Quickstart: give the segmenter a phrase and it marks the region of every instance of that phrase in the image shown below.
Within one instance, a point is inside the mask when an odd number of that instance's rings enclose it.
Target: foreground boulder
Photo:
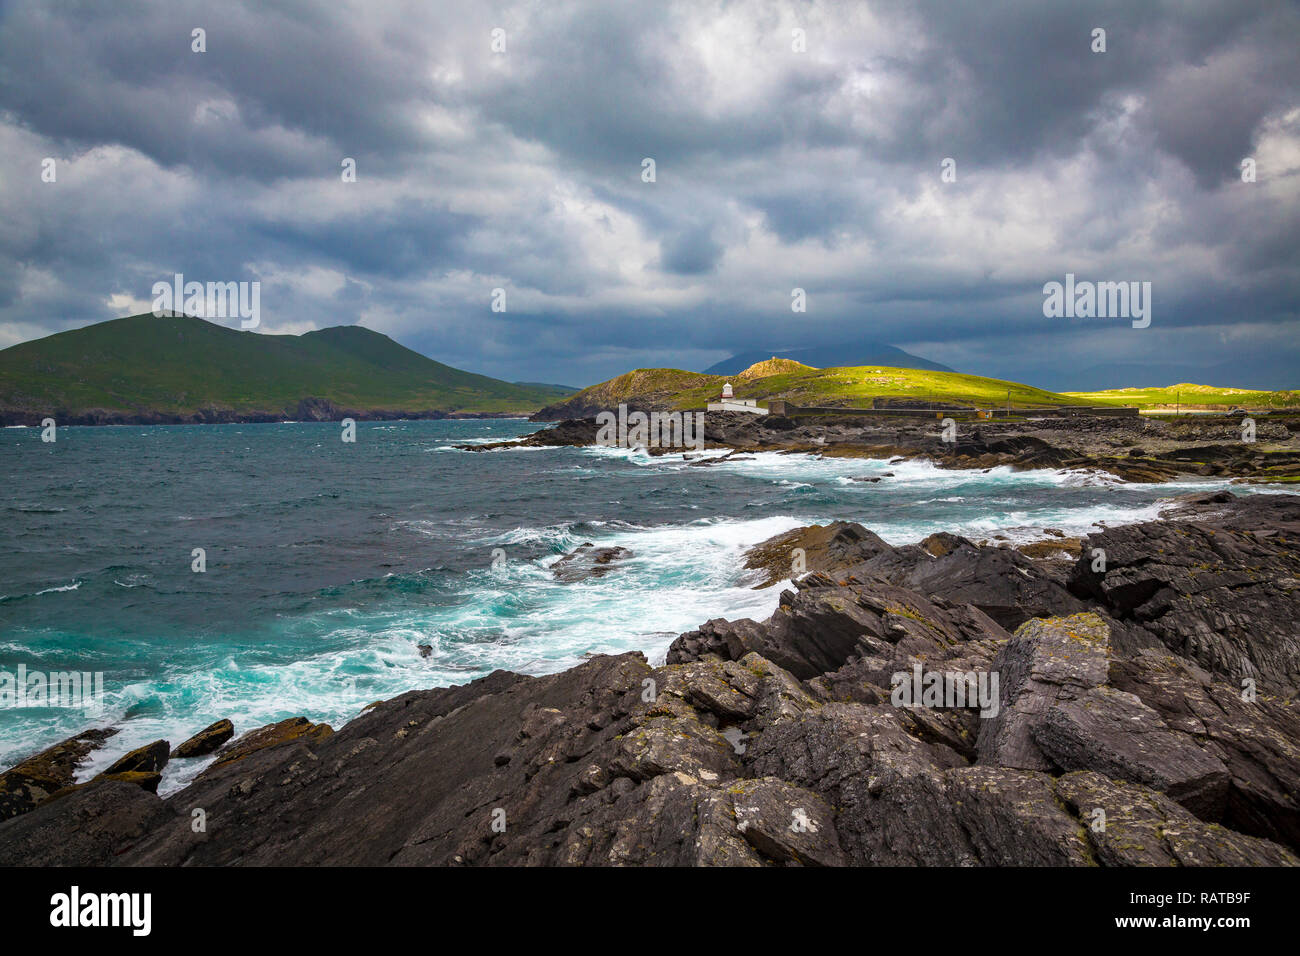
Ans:
[[[978,744],[981,763],[1050,771],[1095,770],[1113,778],[1144,784],[1172,798],[1207,820],[1223,818],[1230,776],[1222,761],[1188,735],[1177,733],[1166,725],[1160,714],[1132,694],[1109,687],[1109,628],[1092,613],[1065,618],[1030,621],[1020,628],[992,665],[1001,675],[1002,706],[998,715],[983,723]]]
[[[168,761],[170,753],[170,743],[165,740],[160,740],[130,752],[117,760],[104,771],[104,775],[142,772],[147,773],[156,773],[161,771]]]
[[[303,738],[312,739],[321,739],[330,735],[333,731],[328,724],[314,724],[303,717],[294,717],[251,731],[218,750],[213,766],[237,762],[255,753]]]
[[[1088,537],[1083,544],[1084,557],[1075,566],[1068,582],[1072,592],[1092,601],[1114,619],[1153,635],[1165,648],[1237,683],[1250,679],[1261,693],[1294,696],[1300,689],[1300,635],[1295,626],[1300,617],[1300,500],[1294,496],[1262,495],[1239,499],[1223,493],[1179,509],[1185,520],[1147,523],[1110,529]]]

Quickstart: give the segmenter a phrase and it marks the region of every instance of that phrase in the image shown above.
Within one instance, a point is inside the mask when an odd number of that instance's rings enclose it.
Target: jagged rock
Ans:
[[[92,752],[102,747],[105,741],[117,733],[116,729],[106,728],[86,731],[59,743],[23,761],[0,776],[0,821],[31,811],[60,790],[73,786],[77,769]]]
[[[1215,754],[1228,769],[1229,783],[1222,823],[1230,828],[1300,849],[1300,714],[1294,701],[1263,694],[1245,700],[1241,689],[1191,663],[1166,652],[1145,651],[1133,658],[1112,662],[1110,680],[1115,688],[1131,693],[1160,714],[1166,725]]]
[[[1106,682],[1109,664],[1109,629],[1095,614],[1082,614],[1067,618],[1030,621],[1020,627],[993,664],[993,670],[999,674],[1001,705],[999,713],[983,724],[977,746],[981,763],[1018,769],[1051,770],[1055,766],[1037,741],[1038,731],[1052,709],[1069,700],[1082,696]]]
[[[1294,624],[1300,617],[1300,502],[1293,496],[1267,496],[1207,502],[1197,520],[1147,523],[1104,530],[1085,539],[1084,554],[1068,580],[1072,592],[1096,600],[1110,616],[1155,636],[1165,647],[1213,672],[1233,679],[1254,678],[1266,693],[1293,695],[1300,689],[1300,638]],[[1094,548],[1104,553],[1104,570],[1095,571],[1089,555]],[[1198,507],[1185,501],[1181,509]]]
[[[458,450],[482,452],[511,447],[548,447],[589,446],[595,444],[600,429],[594,416],[561,421],[550,428],[543,429],[521,439],[490,443],[457,445]]]
[[[839,846],[834,826],[834,813],[824,801],[813,793],[772,778],[741,781],[728,789],[736,822],[736,828],[750,845],[773,862],[823,866],[841,866],[847,861]]]
[[[303,397],[299,401],[294,414],[295,420],[319,422],[339,420],[342,416],[329,399],[317,397]]]
[[[981,763],[1048,771],[1095,770],[1114,778],[1136,782],[1166,794],[1206,820],[1220,820],[1225,808],[1230,776],[1224,763],[1190,736],[1170,730],[1158,713],[1132,694],[1106,686],[1110,668],[1109,628],[1097,615],[1085,614],[1069,618],[1036,620],[1022,626],[993,665],[1002,677],[1002,711],[983,726],[977,745]]]
[[[1073,614],[1088,609],[1086,604],[1066,588],[1068,573],[1046,565],[1015,549],[979,546],[961,536],[945,533],[933,534],[918,544],[893,547],[859,524],[838,521],[829,525],[797,529],[768,539],[748,551],[746,567],[762,569],[767,575],[759,588],[796,577],[792,565],[794,548],[802,548],[807,572],[824,575],[829,584],[883,582],[960,604],[972,604],[1006,628],[1015,628],[1031,617]],[[1079,554],[1080,543],[1077,539],[1043,544],[1042,555],[1056,555],[1065,550]]]
[[[746,552],[746,569],[763,569],[767,578],[756,587],[763,588],[797,577],[804,573],[818,571],[833,574],[838,570],[852,566],[878,553],[893,550],[885,541],[859,524],[850,522],[834,522],[825,526],[812,525],[774,536]],[[796,563],[796,549],[802,549],[801,566]]]
[[[852,658],[884,652],[892,653],[895,646],[920,652],[944,647],[958,642],[986,638],[1005,639],[1009,636],[983,613],[969,606],[954,606],[943,600],[931,601],[912,591],[883,585],[830,586],[827,581],[812,574],[800,583],[800,590],[783,592],[777,612],[766,626],[743,620],[734,624],[713,621],[699,632],[684,634],[669,648],[669,663],[680,663],[707,653],[734,659],[752,651],[805,680],[838,669]]]
[[[1069,615],[1085,610],[1087,606],[1065,588],[1063,577],[1013,548],[981,547],[957,535],[939,533],[929,537],[917,545],[892,548],[847,569],[844,574],[858,580],[876,579],[959,604],[972,604],[1005,628],[1013,629],[1032,617]]]
[[[259,751],[300,739],[321,740],[334,732],[328,724],[313,724],[304,717],[294,717],[250,731],[218,750],[212,767],[237,762]]]
[[[1111,866],[1298,866],[1300,862],[1289,850],[1268,841],[1236,833],[1216,824],[1202,822],[1164,795],[1143,788],[1114,781],[1098,773],[1080,772],[1065,775],[1055,782],[1055,790],[1062,802],[1079,818],[1099,863]]]
[[[5,823],[0,841],[0,866],[104,866],[119,863],[119,855],[157,827],[176,823],[176,812],[152,794],[132,783],[99,779],[57,800]]]
[[[130,773],[156,773],[161,771],[168,761],[170,753],[170,743],[165,740],[160,740],[131,751],[113,763],[102,773],[106,776]]]
[[[108,780],[123,782],[136,786],[150,793],[156,793],[162,778],[160,772],[152,771],[120,771],[116,772],[105,772],[96,776],[95,781]]]
[[[222,719],[212,724],[178,746],[171,754],[171,758],[193,758],[207,755],[215,751],[232,738],[234,734],[233,723],[228,719]]]
[[[747,618],[732,622],[721,619],[714,619],[705,623],[699,630],[680,635],[669,648],[666,658],[667,664],[679,664],[712,656],[727,660],[738,660],[760,645],[765,635],[765,627]]]
[[[1155,711],[1142,703],[1136,696],[1107,687],[1095,688],[1082,697],[1058,703],[1035,729],[1034,740],[1057,768],[1065,770],[1094,770],[1113,778],[1143,784],[1164,793],[1204,819],[1217,820],[1224,814],[1228,789],[1228,771],[1222,761],[1194,742],[1189,736],[1173,733]]]
[[[1108,600],[1070,593],[1086,611],[1024,620],[1013,635],[976,605],[1006,598],[979,585],[989,555],[955,535],[935,535],[906,555],[886,545],[852,568],[804,574],[768,621],[713,622],[676,640],[663,667],[651,668],[640,654],[598,655],[563,673],[531,678],[499,671],[464,686],[414,691],[370,706],[336,733],[298,717],[233,740],[192,784],[165,798],[101,777],[0,826],[0,863],[207,865],[1295,865],[1300,833],[1300,726],[1294,698],[1261,680],[1258,695],[1174,652]],[[999,710],[982,716],[978,706],[894,706],[893,676],[914,668],[1000,678]],[[1259,518],[1254,538],[1286,548],[1291,528],[1267,524],[1278,504],[1180,503],[1199,524]],[[919,581],[944,559],[973,570],[935,588],[965,588],[970,604],[899,585],[858,569],[875,560]],[[1064,577],[1038,572],[1019,613],[1051,607]],[[207,814],[207,831],[196,835],[186,821],[197,806]],[[853,532],[840,542],[849,553],[871,539]],[[1005,567],[1031,570],[1037,563],[1016,554]],[[58,849],[53,834],[79,834]]]
[[[944,791],[956,820],[967,837],[971,852],[982,865],[1083,866],[1092,862],[1086,839],[1081,834],[1077,819],[1062,811],[1054,798],[1052,778],[1039,773],[978,766],[947,771],[943,776]]]

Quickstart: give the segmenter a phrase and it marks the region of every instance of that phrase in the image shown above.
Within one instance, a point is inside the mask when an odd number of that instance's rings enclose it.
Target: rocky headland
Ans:
[[[943,533],[897,548],[853,522],[797,530],[753,548],[748,559],[759,584],[788,580],[795,547],[806,568],[767,621],[713,619],[676,640],[659,668],[635,653],[597,657],[562,673],[534,678],[500,671],[466,685],[410,692],[373,705],[337,731],[301,717],[242,734],[220,721],[172,751],[165,740],[133,752],[89,783],[72,782],[77,764],[111,739],[107,730],[84,733],[0,775],[0,865],[315,865],[1295,865],[1300,848],[1300,638],[1300,498],[1288,495],[1235,496],[1222,492],[1176,500],[1163,520],[1103,530],[1078,541],[1078,557],[1039,556]],[[895,704],[897,676],[923,673],[998,677],[996,705]],[[151,792],[166,760],[217,755],[190,785],[164,799]]]
[[[959,421],[952,441],[945,441],[938,417],[889,418],[825,415],[793,417],[710,412],[705,415],[704,448],[727,452],[703,455],[697,450],[651,446],[647,451],[655,455],[681,455],[695,464],[707,466],[747,453],[774,452],[832,457],[898,460],[927,459],[944,468],[977,469],[1006,466],[1016,469],[1088,469],[1131,482],[1158,483],[1189,476],[1238,478],[1256,482],[1294,482],[1300,480],[1300,419],[1264,417],[1254,420],[1254,441],[1244,442],[1240,416],[1208,416],[1169,420],[1147,417],[1086,417]],[[565,420],[520,440],[457,446],[469,451],[483,452],[516,446],[539,447],[596,445],[599,427],[594,417]]]

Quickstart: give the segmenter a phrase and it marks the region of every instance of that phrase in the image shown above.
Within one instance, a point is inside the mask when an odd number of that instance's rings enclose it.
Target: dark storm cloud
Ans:
[[[476,217],[454,213],[431,202],[417,201],[398,208],[372,210],[366,209],[321,222],[282,221],[253,224],[253,230],[274,243],[283,254],[302,257],[314,262],[328,263],[371,278],[400,278],[422,275],[432,262],[452,263],[467,258],[464,253],[465,236],[481,221]]]
[[[663,243],[662,266],[665,271],[681,275],[697,275],[713,271],[723,251],[723,247],[713,240],[711,226],[699,226],[689,228]]]
[[[138,150],[160,164],[262,179],[301,175],[320,150],[350,156],[364,143],[380,158],[414,148],[419,140],[408,113],[411,102],[432,92],[417,72],[421,52],[397,32],[382,47],[364,42],[342,6],[283,2],[215,4],[128,0],[114,3],[8,3],[0,25],[0,107],[9,111],[26,127],[63,144],[117,143]],[[193,52],[191,32],[198,27],[206,32],[206,52]]]
[[[1247,368],[1300,367],[1296,338],[1300,292],[1300,12],[1294,4],[1253,0],[1182,3],[905,2],[839,3],[487,4],[252,2],[126,2],[7,5],[0,17],[0,346],[146,307],[151,283],[178,270],[199,279],[261,279],[266,331],[293,331],[359,320],[444,361],[506,377],[586,384],[638,365],[704,366],[732,351],[867,339],[891,342],[961,369],[1050,384],[1067,370],[1122,362],[1217,367],[1228,353]],[[1156,305],[1151,329],[1044,319],[1041,286],[1070,272],[1089,279],[1152,281]],[[790,313],[790,290],[806,289],[809,312]],[[508,290],[508,312],[490,312],[492,289]],[[39,181],[44,158],[57,160],[58,183]],[[1258,183],[1240,181],[1243,158],[1257,160]],[[193,28],[206,29],[207,53],[191,52]],[[957,182],[939,180],[944,158],[956,160]],[[357,182],[341,181],[343,158],[356,160]],[[1096,27],[1106,29],[1106,53],[1090,51]],[[505,29],[505,53],[490,48],[494,27]],[[642,181],[644,158],[655,160],[655,181]]]

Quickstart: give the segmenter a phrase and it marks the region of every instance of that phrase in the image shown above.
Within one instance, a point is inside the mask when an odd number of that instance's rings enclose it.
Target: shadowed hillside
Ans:
[[[359,326],[339,326],[298,335],[275,335],[236,331],[190,316],[157,317],[145,314],[100,323],[0,350],[0,418],[7,423],[33,423],[50,414],[62,422],[93,421],[279,420],[289,418],[332,418],[343,409],[368,414],[385,411],[428,417],[457,413],[528,413],[564,394],[559,388],[513,384],[449,367],[400,345],[387,336]]]

